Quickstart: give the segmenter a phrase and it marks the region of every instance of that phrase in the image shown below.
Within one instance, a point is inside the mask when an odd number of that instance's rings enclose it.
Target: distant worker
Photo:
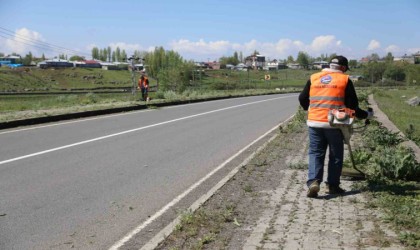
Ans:
[[[308,114],[307,121],[309,137],[309,156],[308,177],[306,185],[308,186],[307,196],[312,198],[317,197],[323,180],[324,168],[324,164],[327,148],[329,146],[328,176],[326,182],[328,194],[341,194],[346,191],[340,187],[340,179],[342,171],[344,151],[344,140],[342,132],[339,128],[332,128],[328,121],[328,112],[333,109],[348,108],[354,110],[356,118],[364,119],[372,117],[374,112],[368,112],[359,108],[358,98],[353,84],[348,75],[344,74],[349,68],[347,58],[340,56],[335,56],[330,62],[330,68],[323,69],[322,71],[311,75],[299,97],[300,104],[304,110],[308,110]]]
[[[148,101],[149,82],[149,81],[147,77],[144,72],[140,73],[142,74],[138,82],[138,88],[141,90],[142,98],[143,101]]]

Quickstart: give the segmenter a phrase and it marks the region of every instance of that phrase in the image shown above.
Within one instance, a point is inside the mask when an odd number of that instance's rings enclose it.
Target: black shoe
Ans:
[[[339,186],[335,186],[329,185],[327,183],[327,189],[326,193],[331,194],[342,194],[346,192],[347,191],[343,189]]]

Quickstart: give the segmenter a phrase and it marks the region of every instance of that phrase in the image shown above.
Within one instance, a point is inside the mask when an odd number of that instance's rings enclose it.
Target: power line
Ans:
[[[90,56],[90,54],[70,49],[69,49],[56,45],[41,41],[24,36],[17,34],[14,32],[2,27],[0,27],[0,36],[7,39],[11,39],[14,41],[41,49],[57,52],[64,54],[75,55],[81,55]]]

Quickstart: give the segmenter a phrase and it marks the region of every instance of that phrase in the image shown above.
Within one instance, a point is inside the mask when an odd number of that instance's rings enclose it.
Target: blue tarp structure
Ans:
[[[22,64],[10,64],[6,65],[9,66],[11,68],[17,68],[23,66]]]

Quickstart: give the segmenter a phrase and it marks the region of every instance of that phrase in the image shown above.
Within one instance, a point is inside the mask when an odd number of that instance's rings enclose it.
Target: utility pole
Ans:
[[[136,57],[134,55],[127,59],[130,61],[131,65],[131,72],[132,86],[132,95],[135,95],[136,93],[136,89],[137,89],[136,85],[135,70],[135,62],[140,60],[142,61],[145,59]]]

